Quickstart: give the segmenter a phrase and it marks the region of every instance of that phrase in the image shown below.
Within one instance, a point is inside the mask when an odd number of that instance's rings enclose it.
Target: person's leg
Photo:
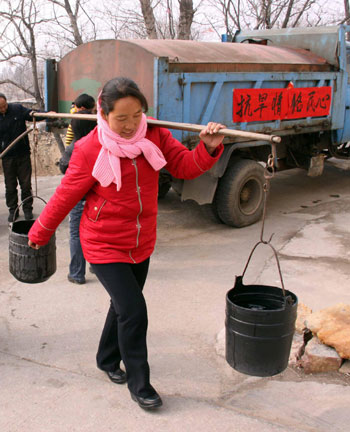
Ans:
[[[32,169],[30,155],[28,154],[17,158],[17,166],[18,178],[21,189],[21,199],[23,203],[23,210],[26,220],[34,218],[32,212],[33,208],[33,202],[32,193],[31,181]]]
[[[98,367],[105,371],[112,372],[118,369],[121,357],[118,340],[118,318],[113,303],[112,298],[105,322],[104,328],[102,333],[96,358]],[[147,276],[149,264],[149,258],[145,261],[136,265],[130,265],[134,276],[141,290],[142,290]],[[91,264],[92,269],[96,272],[96,264]],[[106,269],[106,265],[101,265],[103,266],[102,270]],[[100,265],[98,265],[100,269]]]
[[[6,204],[9,210],[10,214],[13,216],[18,205],[17,182],[17,166],[15,158],[4,158],[2,161],[5,185],[5,192]]]
[[[81,217],[84,207],[85,201],[81,200],[77,204],[71,211],[69,214],[69,227],[70,237],[69,241],[70,247],[70,256],[71,258],[69,266],[69,272],[68,277],[74,281],[76,281],[79,283],[85,283],[85,279],[86,263],[82,250],[80,240],[79,229]]]
[[[111,306],[108,312],[105,325],[102,333],[97,355],[97,363],[99,368],[106,371],[112,371],[118,368],[120,360],[123,360],[126,370],[129,390],[134,394],[144,397],[152,396],[155,392],[149,381],[149,367],[147,359],[147,352],[146,337],[148,321],[146,304],[142,292],[148,271],[149,259],[139,264],[116,263],[108,264],[91,264],[98,278],[104,286],[111,297]]]

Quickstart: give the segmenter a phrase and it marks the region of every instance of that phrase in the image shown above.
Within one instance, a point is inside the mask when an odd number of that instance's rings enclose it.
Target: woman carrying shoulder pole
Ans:
[[[96,275],[110,296],[111,301],[97,351],[97,366],[106,373],[111,381],[118,384],[127,383],[132,398],[143,409],[153,409],[162,405],[162,400],[150,382],[150,372],[147,357],[146,337],[148,321],[146,303],[142,292],[147,276],[150,257],[154,249],[156,238],[157,203],[159,170],[164,166],[175,178],[192,179],[199,176],[212,167],[219,158],[223,150],[223,136],[216,133],[225,125],[210,122],[199,134],[201,141],[191,152],[172,136],[168,129],[148,126],[145,113],[148,109],[147,100],[136,84],[128,78],[119,77],[106,82],[98,99],[97,126],[92,133],[82,139],[76,144],[66,173],[54,194],[29,232],[29,245],[36,249],[46,244],[58,226],[74,206],[86,195],[86,201],[80,224],[80,239],[85,259],[91,264]],[[125,367],[125,372],[119,367],[122,360]]]

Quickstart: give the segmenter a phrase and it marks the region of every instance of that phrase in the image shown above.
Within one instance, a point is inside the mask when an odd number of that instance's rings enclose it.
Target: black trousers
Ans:
[[[115,371],[122,359],[125,366],[129,391],[141,397],[151,396],[155,391],[150,382],[150,374],[147,356],[146,336],[148,323],[147,310],[145,301],[142,291],[147,276],[149,265],[149,258],[140,264],[119,263],[99,264],[91,264],[96,275],[107,291],[111,298],[111,302],[101,337],[96,358],[98,367],[105,371]]]
[[[32,169],[30,155],[26,154],[18,157],[4,158],[2,161],[5,183],[5,190],[6,204],[10,211],[10,212],[14,212],[18,205],[17,185],[19,183],[21,190],[21,202],[32,195],[31,179]],[[23,211],[32,211],[33,203],[33,198],[26,200],[23,204]]]

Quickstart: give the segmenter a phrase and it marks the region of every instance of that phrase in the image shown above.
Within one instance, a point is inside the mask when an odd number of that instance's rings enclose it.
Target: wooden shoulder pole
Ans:
[[[255,140],[273,142],[277,143],[281,142],[281,137],[275,135],[271,135],[224,128],[217,133],[225,136],[238,137]],[[200,132],[207,126],[194,124],[174,122],[159,120],[151,119],[147,119],[148,124],[156,126],[163,127],[171,129],[184,130],[196,132]],[[35,117],[60,118],[64,118],[68,119],[80,117],[81,119],[90,120],[96,120],[98,117],[94,114],[83,114],[75,113],[77,114],[59,113],[33,113],[34,118]]]

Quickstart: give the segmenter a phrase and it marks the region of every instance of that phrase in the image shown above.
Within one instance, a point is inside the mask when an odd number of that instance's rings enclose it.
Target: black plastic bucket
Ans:
[[[9,238],[9,271],[19,281],[27,283],[40,283],[45,281],[56,272],[56,254],[55,235],[52,236],[48,244],[36,250],[28,246],[28,233],[35,220],[20,220],[12,223]]]
[[[245,374],[264,377],[276,375],[287,368],[295,327],[298,299],[292,292],[272,286],[258,285],[243,285],[242,276],[237,276],[235,286],[226,293],[226,360],[234,369]]]

